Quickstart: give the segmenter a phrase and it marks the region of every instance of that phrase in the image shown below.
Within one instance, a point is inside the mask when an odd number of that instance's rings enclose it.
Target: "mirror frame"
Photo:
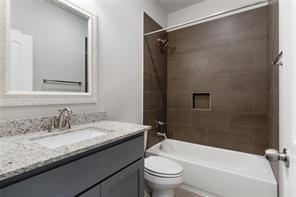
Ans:
[[[1,0],[0,3],[0,106],[22,106],[45,105],[68,104],[91,103],[97,103],[97,73],[98,29],[98,17],[66,0],[45,0],[56,5],[66,10],[74,13],[88,20],[88,49],[89,53],[88,58],[88,88],[89,92],[85,93],[81,92],[60,92],[32,91],[28,92],[14,91],[10,91],[9,86],[9,40],[10,18],[10,0]]]

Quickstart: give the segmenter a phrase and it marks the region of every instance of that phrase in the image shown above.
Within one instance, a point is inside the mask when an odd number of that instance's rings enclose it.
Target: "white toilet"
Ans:
[[[181,165],[171,160],[158,156],[151,156],[145,159],[145,176],[144,174],[146,184],[148,187],[152,189],[152,197],[174,197],[174,191],[182,184],[184,180],[183,169]]]
[[[175,189],[176,189],[184,182],[183,167],[179,164],[176,162],[166,158],[158,156],[151,156],[145,159],[145,174],[144,172],[145,181],[146,185],[151,189],[152,189],[152,197],[174,197]]]

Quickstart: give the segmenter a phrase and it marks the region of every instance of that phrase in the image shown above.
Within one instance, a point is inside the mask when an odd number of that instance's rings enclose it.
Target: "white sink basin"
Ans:
[[[52,149],[64,146],[69,145],[87,140],[94,138],[96,138],[107,134],[107,132],[108,131],[95,128],[88,128],[84,129],[70,132],[63,133],[52,136],[45,137],[36,139],[33,139],[33,141],[45,147]]]

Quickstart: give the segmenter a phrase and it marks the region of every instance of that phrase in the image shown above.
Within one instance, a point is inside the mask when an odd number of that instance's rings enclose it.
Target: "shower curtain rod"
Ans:
[[[148,33],[144,34],[144,36],[146,36],[161,32],[170,30],[178,28],[184,26],[189,25],[193,23],[195,23],[208,19],[219,16],[220,15],[226,14],[237,11],[243,9],[251,7],[258,5],[264,4],[268,4],[268,0],[263,0],[265,1],[262,1],[251,4],[237,8],[226,11],[224,11],[209,15],[208,16],[197,19],[187,22],[176,25],[169,27],[158,30]]]

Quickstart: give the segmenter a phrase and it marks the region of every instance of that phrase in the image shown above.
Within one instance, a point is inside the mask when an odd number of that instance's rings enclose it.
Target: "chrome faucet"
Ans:
[[[165,130],[164,132],[164,128],[166,124],[160,121],[157,121],[155,122],[156,126],[157,133],[156,133],[158,137],[164,137],[162,138],[167,139],[167,136]]]
[[[70,129],[71,128],[70,119],[71,121],[72,110],[70,108],[66,107],[64,108],[60,110],[59,109],[60,114],[58,120],[58,128],[62,128],[66,127]],[[65,124],[64,121],[64,120],[66,120]]]
[[[157,136],[160,137],[164,137],[162,138],[167,139],[167,137],[165,133],[157,132]]]
[[[67,129],[71,129],[71,115],[73,114],[71,109],[67,107],[65,107],[61,109],[60,108],[59,113],[60,113],[58,118],[58,122],[56,125],[56,116],[52,118],[51,123],[49,130],[49,132],[57,131]]]

